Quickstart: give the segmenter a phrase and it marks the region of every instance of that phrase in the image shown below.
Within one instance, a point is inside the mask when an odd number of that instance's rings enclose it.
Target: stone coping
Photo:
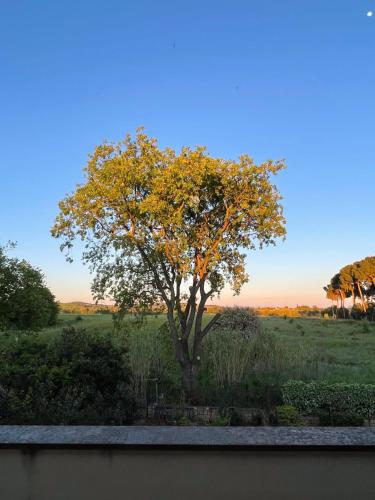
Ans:
[[[39,447],[83,447],[130,448],[192,448],[196,447],[207,448],[269,448],[273,449],[298,448],[332,448],[345,449],[356,448],[375,449],[375,428],[345,427],[314,427],[304,428],[282,427],[210,427],[136,426],[0,426],[0,448]]]

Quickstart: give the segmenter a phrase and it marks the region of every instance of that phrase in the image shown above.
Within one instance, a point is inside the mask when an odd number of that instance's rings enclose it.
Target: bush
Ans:
[[[210,424],[210,425],[215,426],[229,426],[231,423],[231,418],[228,416],[217,416]]]
[[[294,406],[288,405],[282,405],[276,407],[276,413],[277,421],[278,425],[283,426],[303,426],[304,422],[298,411]]]
[[[244,308],[228,308],[223,310],[220,317],[214,325],[205,343],[204,350],[204,367],[207,371],[208,379],[214,381],[217,387],[221,388],[241,384],[251,367],[252,359],[253,345],[260,332],[260,325],[259,320],[252,310]]]
[[[364,418],[355,413],[347,411],[341,412],[331,412],[327,410],[323,410],[318,412],[319,421],[319,425],[324,426],[331,426],[329,425],[338,426],[362,426],[364,422]]]
[[[296,407],[299,412],[306,415],[322,415],[322,412],[328,412],[332,422],[339,417],[345,418],[351,415],[353,418],[370,419],[375,415],[375,385],[337,383],[330,385],[324,382],[314,382],[306,383],[299,381],[289,381],[283,387],[283,397],[284,403]]]
[[[351,310],[351,317],[356,320],[361,320],[365,318],[366,318],[366,312],[357,304],[353,306]]]
[[[239,307],[229,307],[222,310],[219,318],[216,322],[212,329],[213,332],[230,334],[235,332],[245,338],[250,339],[259,333],[260,327],[259,318],[251,308]]]
[[[182,426],[190,426],[192,425],[192,421],[187,417],[185,416],[183,416],[179,418],[177,422],[177,425]]]
[[[126,424],[131,422],[134,410],[134,402],[128,391],[129,370],[125,360],[125,353],[123,349],[115,345],[109,337],[89,334],[84,330],[77,330],[73,328],[66,328],[54,342],[48,343],[45,339],[35,335],[21,335],[18,341],[11,336],[3,348],[3,361],[0,367],[0,424],[80,425],[78,424],[95,425]]]

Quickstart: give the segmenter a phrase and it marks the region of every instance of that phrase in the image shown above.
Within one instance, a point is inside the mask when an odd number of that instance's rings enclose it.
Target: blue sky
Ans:
[[[0,4],[0,151],[0,244],[10,239],[18,242],[14,255],[26,258],[44,271],[48,283],[59,300],[90,300],[90,276],[77,257],[73,265],[66,262],[48,231],[57,212],[57,202],[80,181],[88,153],[103,140],[118,140],[141,124],[165,146],[206,144],[212,154],[233,159],[246,151],[257,160],[285,158],[289,168],[276,181],[283,195],[288,227],[287,242],[249,255],[247,267],[252,279],[237,300],[225,291],[222,300],[230,304],[323,304],[322,287],[342,265],[375,253],[374,218],[375,160],[375,17],[366,17],[366,11],[375,10],[375,0],[325,0],[167,1],[65,0],[61,3],[42,0],[3,0]]]

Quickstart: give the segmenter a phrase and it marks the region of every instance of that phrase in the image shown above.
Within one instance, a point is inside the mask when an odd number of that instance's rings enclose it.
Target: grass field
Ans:
[[[294,318],[293,320],[280,318],[262,318],[262,322],[265,328],[274,333],[288,349],[301,349],[302,352],[309,353],[318,367],[318,371],[324,379],[333,382],[344,382],[375,383],[375,323],[350,320],[323,320],[312,318]]]
[[[298,353],[305,358],[307,362],[314,363],[316,373],[323,378],[331,382],[344,382],[375,383],[375,323],[346,320],[324,320],[313,318],[300,318],[286,319],[278,317],[262,317],[261,322],[263,327],[274,334],[281,343],[289,350]],[[75,314],[61,314],[58,326],[44,330],[42,335],[53,336],[65,325],[72,325],[103,333],[113,331],[112,316],[103,314],[81,315],[82,320],[77,321]],[[149,316],[145,324],[139,328],[155,330],[166,320],[163,314],[156,316]],[[210,315],[206,315],[208,320]]]

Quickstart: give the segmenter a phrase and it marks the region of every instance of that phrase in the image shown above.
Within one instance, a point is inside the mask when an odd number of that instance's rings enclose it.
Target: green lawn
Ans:
[[[290,349],[300,349],[304,355],[308,354],[317,365],[323,379],[333,382],[344,382],[375,383],[375,323],[347,320],[323,320],[312,318],[294,318],[292,322],[288,319],[270,317],[261,319],[265,328],[274,333]]]
[[[332,382],[339,381],[366,383],[375,383],[375,323],[371,323],[347,320],[340,320],[336,321],[304,318],[285,319],[276,317],[265,317],[260,319],[263,327],[273,333],[287,349],[297,352],[309,362],[314,364],[316,372],[323,378]],[[75,314],[59,314],[59,324],[55,327],[44,330],[43,335],[53,336],[65,325],[79,326],[88,330],[105,333],[113,331],[112,315],[98,314],[80,316],[83,320],[77,321]],[[133,326],[133,328],[141,328],[155,331],[165,320],[164,314],[160,314],[156,316],[149,316],[144,324],[140,327]]]

